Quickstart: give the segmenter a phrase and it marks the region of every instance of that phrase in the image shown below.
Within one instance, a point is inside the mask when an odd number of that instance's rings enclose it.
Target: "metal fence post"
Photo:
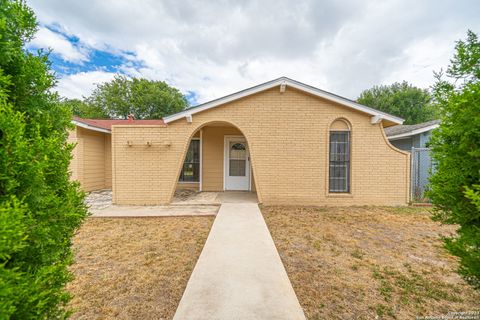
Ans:
[[[414,163],[415,153],[415,149],[412,145],[411,154],[411,159],[410,185],[410,198],[411,202],[414,202],[415,199],[414,194],[414,181],[415,177],[414,172]]]

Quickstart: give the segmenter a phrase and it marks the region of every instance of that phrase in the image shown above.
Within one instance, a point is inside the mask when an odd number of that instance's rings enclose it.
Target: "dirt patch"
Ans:
[[[169,217],[167,218],[89,218],[74,238],[75,262],[71,268],[76,279],[68,285],[68,290],[75,296],[68,307],[76,310],[71,319],[172,319],[195,264],[202,249],[213,221],[213,217]]]
[[[457,260],[443,249],[440,237],[454,233],[455,226],[443,226],[431,221],[428,208],[342,207],[338,208],[286,207],[263,207],[261,209],[296,293],[308,319],[373,319],[377,318],[410,319],[420,316],[442,315],[454,311],[468,311],[477,310],[480,293],[476,292],[461,279],[455,271],[458,266]]]
[[[191,189],[176,189],[174,195],[174,201],[184,201],[188,200],[198,194],[199,192],[196,191]]]
[[[212,205],[221,204],[221,202],[217,199],[219,192],[200,192],[190,189],[177,189],[172,200],[172,205],[206,205],[204,204]]]

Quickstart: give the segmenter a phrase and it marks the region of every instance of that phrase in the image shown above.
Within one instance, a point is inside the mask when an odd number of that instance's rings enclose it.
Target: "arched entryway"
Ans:
[[[252,159],[247,139],[240,129],[231,123],[223,122],[213,122],[203,125],[194,132],[190,139],[188,148],[185,154],[182,167],[180,171],[176,189],[190,189],[198,191],[222,192],[225,191],[246,191],[255,192],[256,188],[252,166]]]

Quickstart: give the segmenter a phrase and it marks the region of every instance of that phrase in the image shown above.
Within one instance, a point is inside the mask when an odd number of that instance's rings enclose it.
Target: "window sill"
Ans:
[[[178,181],[179,184],[199,184],[199,182],[197,181],[190,181],[192,182],[186,181]]]
[[[329,193],[329,191],[326,195],[327,197],[336,198],[353,198],[353,194],[351,193]]]

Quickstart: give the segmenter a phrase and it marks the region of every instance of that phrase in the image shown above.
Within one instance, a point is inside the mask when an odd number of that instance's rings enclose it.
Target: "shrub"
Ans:
[[[87,213],[83,200],[84,196],[77,184],[70,181],[68,170],[72,146],[67,143],[67,131],[72,117],[68,109],[59,104],[57,95],[49,91],[56,81],[49,68],[48,56],[43,53],[31,54],[23,49],[24,44],[32,38],[36,30],[36,22],[33,12],[21,1],[0,0],[0,213],[0,318],[36,319],[64,317],[69,314],[63,307],[70,297],[63,287],[72,278],[67,268],[72,261],[71,238]]]
[[[441,124],[438,130],[434,131],[431,142],[433,158],[437,164],[435,172],[431,178],[431,188],[429,195],[434,205],[434,219],[450,224],[458,224],[457,236],[445,239],[446,248],[453,254],[460,257],[460,274],[475,287],[480,288],[480,143],[480,43],[476,34],[469,31],[466,41],[458,41],[456,47],[456,53],[450,65],[446,71],[446,75],[451,81],[444,80],[442,74],[437,74],[438,80],[434,87],[434,95],[442,113]]]

